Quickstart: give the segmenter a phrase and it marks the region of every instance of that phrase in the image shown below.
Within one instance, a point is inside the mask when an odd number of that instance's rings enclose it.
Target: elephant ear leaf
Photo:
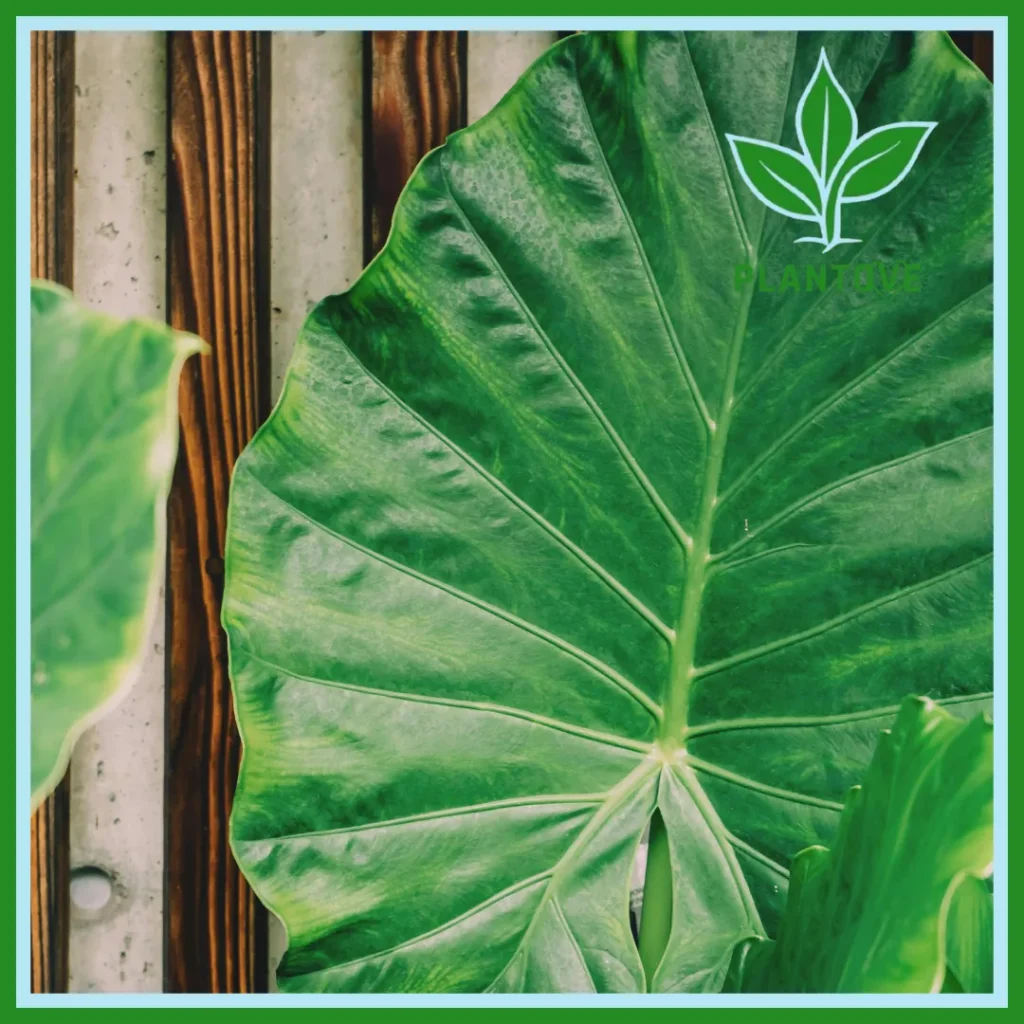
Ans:
[[[883,733],[862,786],[850,791],[833,848],[811,847],[793,860],[788,898],[776,943],[762,943],[747,952],[743,989],[750,992],[921,993],[941,991],[948,965],[960,971],[954,990],[991,990],[992,919],[984,900],[989,897],[981,880],[991,874],[993,851],[993,763],[991,722],[982,714],[964,723],[925,699],[907,699],[891,732]],[[951,928],[958,931],[958,942],[946,942]]]
[[[65,289],[44,281],[32,284],[31,319],[32,438],[31,451],[31,780],[33,808],[49,793],[64,772],[76,738],[124,693],[137,671],[148,624],[154,612],[164,554],[166,500],[177,449],[177,389],[182,362],[204,346],[200,340],[156,322],[137,320],[121,322],[81,307]]]
[[[930,698],[974,709],[990,695],[992,670],[991,84],[961,60],[942,34],[578,33],[549,49],[490,113],[423,159],[398,201],[388,243],[348,293],[324,299],[305,321],[277,408],[239,460],[232,480],[222,609],[244,757],[232,812],[232,850],[258,895],[286,924],[290,944],[277,978],[287,991],[719,991],[740,938],[775,934],[793,855],[834,838],[847,789],[863,776],[876,738],[919,679]],[[797,198],[769,170],[814,201],[809,167],[777,149],[790,134],[803,69],[813,70],[822,45],[843,57],[843,82],[874,125],[933,114],[941,124],[897,203],[863,204],[845,263],[922,263],[921,289],[866,296],[833,277],[825,288],[761,288],[792,265],[803,225],[773,213],[744,187],[727,140],[766,136],[739,158],[791,214]],[[627,915],[634,864],[645,829],[651,826],[638,945]]]

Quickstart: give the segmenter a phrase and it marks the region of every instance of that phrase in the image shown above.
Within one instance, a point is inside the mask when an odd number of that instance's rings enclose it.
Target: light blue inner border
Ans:
[[[600,995],[459,996],[385,995],[307,996],[268,994],[246,996],[69,994],[36,996],[30,992],[29,844],[30,712],[30,290],[30,32],[34,30],[168,30],[173,29],[332,30],[409,29],[563,29],[568,23],[580,30],[636,28],[764,30],[851,29],[993,30],[994,34],[995,227],[994,304],[995,377],[994,446],[995,522],[994,546],[995,660],[995,869],[997,878],[1007,879],[1009,864],[1007,854],[1007,529],[1008,523],[1007,392],[1007,19],[1003,17],[659,17],[637,19],[604,17],[397,17],[32,17],[17,17],[16,42],[17,247],[16,432],[16,595],[17,857],[17,928],[16,983],[17,1005],[81,1007],[236,1006],[468,1007],[473,1006],[642,1007],[998,1007],[1007,1005],[1007,954],[1008,914],[1005,885],[997,885],[995,905],[995,993],[991,995],[875,996],[746,996]]]
[[[827,17],[713,16],[676,17],[658,16],[633,18],[602,16],[581,17],[465,16],[408,16],[395,17],[373,16],[263,16],[241,17],[119,16],[97,17],[69,16],[22,16],[17,18],[18,30],[166,30],[179,29],[202,30],[317,30],[430,29],[500,30],[505,29],[606,30],[631,28],[708,30],[715,29],[748,30],[843,29],[992,30],[998,34],[1006,34],[1006,17],[945,17],[941,16]]]

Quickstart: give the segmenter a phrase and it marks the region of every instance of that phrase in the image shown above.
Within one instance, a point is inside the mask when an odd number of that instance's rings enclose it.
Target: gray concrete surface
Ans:
[[[361,271],[363,246],[362,135],[362,37],[358,32],[275,33],[272,39],[271,139],[271,362],[272,396],[276,402],[293,348],[306,315],[320,298],[346,290]]]
[[[164,609],[161,595],[139,680],[118,706],[80,739],[72,759],[71,829],[72,903],[70,946],[70,989],[74,992],[159,992],[162,988],[163,781],[164,755]],[[166,71],[163,33],[76,33],[76,156],[74,270],[75,290],[81,300],[118,316],[143,315],[162,320],[165,316]]]
[[[520,32],[474,32],[469,35],[467,47],[467,112],[470,123],[487,113],[508,90],[535,59],[541,55],[557,38],[556,32]]]

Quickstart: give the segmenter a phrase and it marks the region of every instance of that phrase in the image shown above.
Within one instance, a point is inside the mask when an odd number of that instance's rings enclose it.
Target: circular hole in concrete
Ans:
[[[94,866],[86,866],[71,870],[70,879],[70,896],[72,901],[78,908],[86,910],[99,910],[109,902],[112,894],[112,880],[109,874],[102,869]]]

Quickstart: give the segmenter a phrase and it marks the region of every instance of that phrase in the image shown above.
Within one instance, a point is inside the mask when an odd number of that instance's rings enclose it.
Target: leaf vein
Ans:
[[[601,144],[580,82],[577,64],[574,80],[580,97],[582,111],[609,185],[628,229],[671,346],[689,391],[692,400],[708,433],[714,432],[714,423],[667,309],[665,301],[631,212],[623,197]]]
[[[843,805],[837,802],[766,784],[707,762],[687,754],[684,761],[695,769],[741,787],[780,799],[838,812],[842,810]]]
[[[800,499],[765,522],[722,551],[711,556],[712,562],[725,562],[724,568],[728,567],[731,556],[757,537],[787,520],[809,505],[846,486],[874,475],[958,445],[992,432],[994,427],[990,425],[904,455],[883,463],[873,465],[832,482]]]
[[[489,258],[493,266],[536,334],[568,380],[599,423],[633,476],[682,548],[688,551],[692,543],[691,538],[668,507],[600,405],[570,366],[568,362],[554,344],[512,282],[494,253],[482,238],[457,199],[451,185],[443,159],[439,163],[453,204],[465,223],[469,232]]]
[[[768,461],[808,427],[889,364],[974,300],[979,295],[992,288],[991,283],[987,283],[956,304],[946,309],[919,331],[872,364],[861,373],[810,411],[773,442],[719,498],[715,513],[720,513],[722,507],[760,471]]]
[[[607,746],[612,746],[648,755],[651,748],[650,744],[575,725],[522,709],[486,702],[437,697],[403,691],[383,689],[302,674],[286,668],[249,649],[239,646],[249,656],[283,675],[296,680],[370,696],[492,714],[518,719],[537,726],[563,732]]]
[[[864,614],[936,585],[967,571],[992,558],[992,553],[988,552],[952,569],[942,572],[931,578],[901,588],[858,606],[815,626],[783,638],[773,641],[695,669],[694,674],[697,678],[710,676],[804,642],[826,633]]]
[[[545,642],[592,669],[595,673],[627,694],[640,704],[656,719],[660,717],[661,710],[656,703],[633,683],[605,663],[567,641],[506,611],[393,560],[360,544],[352,539],[336,532],[303,511],[287,499],[270,488],[249,469],[246,474],[267,493],[304,520],[325,534],[396,571],[437,589]]]
[[[562,546],[636,612],[670,644],[675,632],[610,572],[571,540],[535,509],[517,495],[458,445],[426,420],[374,374],[346,347],[353,360],[357,362],[366,376],[423,428],[518,509],[530,518],[557,543]]]
[[[897,715],[901,705],[889,705],[859,711],[822,715],[755,717],[747,719],[731,719],[699,724],[688,728],[687,737],[692,738],[741,730],[749,730],[781,728],[818,727]],[[946,706],[992,699],[992,691],[981,691],[977,693],[943,698],[932,698],[935,704]]]
[[[518,807],[538,807],[546,805],[599,804],[607,797],[606,793],[586,794],[543,794],[502,799],[427,812],[349,826],[247,838],[233,840],[236,846],[278,841],[325,837],[386,829],[421,822],[442,820]]]

